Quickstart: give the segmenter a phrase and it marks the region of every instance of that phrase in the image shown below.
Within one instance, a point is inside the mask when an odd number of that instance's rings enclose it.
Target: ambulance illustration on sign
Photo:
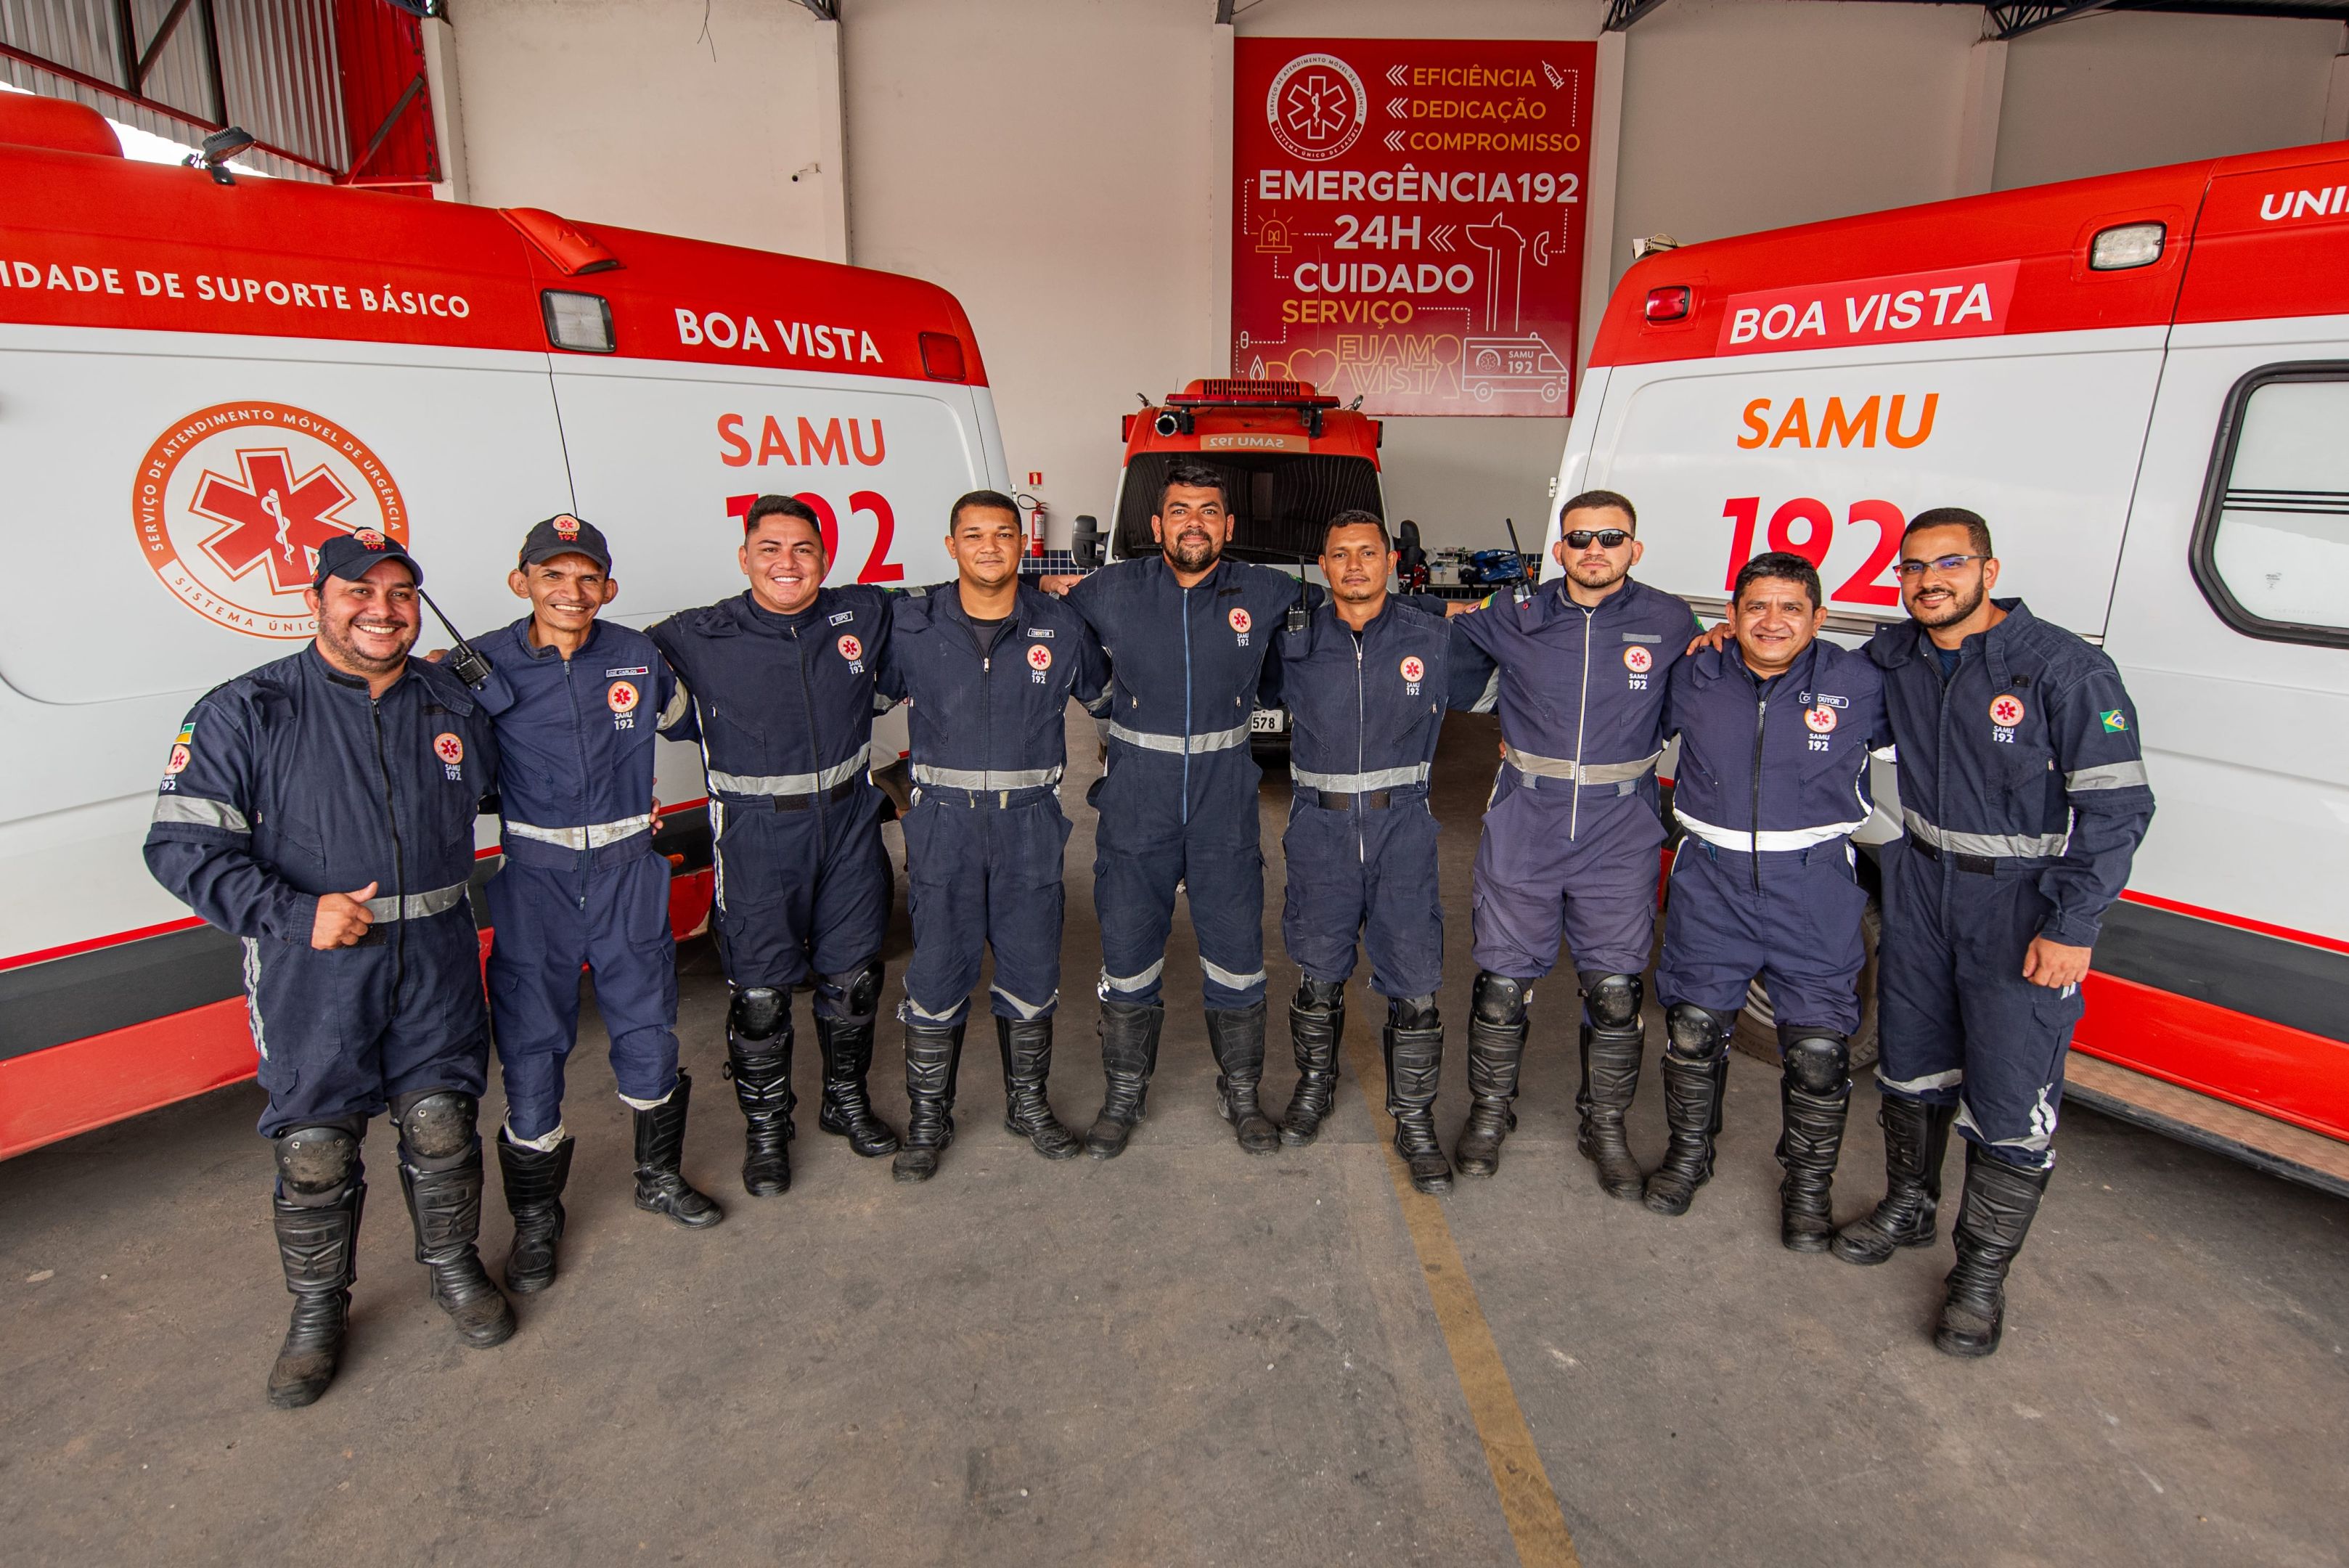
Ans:
[[[1531,333],[1517,337],[1469,337],[1463,345],[1462,389],[1479,402],[1489,402],[1496,392],[1531,392],[1548,403],[1557,403],[1567,393],[1571,373],[1562,357],[1539,335]]]

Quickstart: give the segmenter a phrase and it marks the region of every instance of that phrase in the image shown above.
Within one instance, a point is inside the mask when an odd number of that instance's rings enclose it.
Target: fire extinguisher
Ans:
[[[1027,555],[1031,558],[1041,557],[1045,553],[1045,526],[1046,506],[1040,498],[1026,493],[1018,493],[1013,499],[1028,515],[1028,543]]]

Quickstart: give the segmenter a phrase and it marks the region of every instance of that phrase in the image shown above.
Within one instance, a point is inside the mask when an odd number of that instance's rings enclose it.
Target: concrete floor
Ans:
[[[699,1094],[688,1170],[730,1205],[724,1227],[691,1235],[632,1210],[625,1121],[594,1036],[582,1044],[568,1119],[580,1137],[562,1282],[522,1306],[523,1332],[496,1352],[465,1350],[424,1295],[381,1127],[348,1361],[323,1403],[288,1415],[260,1397],[286,1306],[269,1236],[256,1090],[227,1090],[0,1166],[0,1558],[11,1563],[138,1562],[1507,1563],[1516,1550],[1476,1421],[1519,1409],[1573,1545],[1534,1543],[1526,1561],[1599,1564],[2327,1564],[2349,1559],[2349,1207],[2080,1111],[2066,1117],[2054,1189],[2015,1275],[2005,1348],[1986,1364],[1944,1358],[1927,1341],[1947,1246],[1868,1271],[1781,1251],[1775,1231],[1775,1075],[1737,1058],[1719,1176],[1679,1221],[1604,1199],[1572,1148],[1571,987],[1544,988],[1516,1132],[1499,1176],[1406,1216],[1361,1083],[1379,1015],[1357,991],[1340,1111],[1317,1147],[1248,1159],[1215,1116],[1187,929],[1178,921],[1170,1022],[1150,1117],[1123,1159],[1046,1164],[1003,1133],[992,1044],[974,1037],[965,1065],[958,1141],[936,1182],[906,1189],[803,1121],[792,1193],[752,1204],[736,1180],[740,1125],[719,1072],[723,989],[705,946],[688,949],[681,1033]],[[1468,871],[1494,741],[1489,721],[1454,721],[1439,770],[1454,1051],[1438,1117],[1448,1139],[1463,1114]],[[1075,809],[1060,1112],[1081,1126],[1097,1103],[1088,812]],[[1881,1147],[1861,1089],[1838,1207],[1855,1213],[1878,1190]],[[1276,1002],[1294,984],[1276,941],[1282,785],[1263,793]],[[1652,1075],[1636,1113],[1637,1147],[1651,1161],[1663,1141]],[[508,1225],[492,1197],[484,1252],[500,1260]],[[1439,1261],[1455,1246],[1473,1294]]]

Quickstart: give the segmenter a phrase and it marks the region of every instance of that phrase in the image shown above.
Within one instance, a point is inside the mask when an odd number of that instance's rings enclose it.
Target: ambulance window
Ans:
[[[2268,367],[2243,379],[2229,400],[2194,544],[2193,568],[2204,595],[2225,620],[2245,634],[2271,639],[2349,646],[2349,364],[2329,363]]]

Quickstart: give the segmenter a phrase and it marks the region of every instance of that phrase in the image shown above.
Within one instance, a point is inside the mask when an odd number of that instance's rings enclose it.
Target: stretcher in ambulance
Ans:
[[[236,949],[153,884],[139,853],[156,783],[181,716],[212,685],[301,647],[313,630],[301,604],[317,545],[335,533],[376,527],[416,551],[434,597],[469,636],[523,614],[504,578],[529,524],[570,510],[605,529],[616,555],[615,618],[636,627],[740,590],[738,521],[759,493],[798,493],[823,519],[834,582],[921,583],[951,575],[940,539],[955,495],[1009,482],[990,394],[967,317],[945,291],[907,278],[655,234],[573,224],[543,211],[495,210],[124,161],[104,119],[72,103],[10,93],[0,106],[0,465],[12,492],[0,514],[0,723],[10,737],[0,805],[0,1157],[252,1075]],[[709,847],[701,766],[690,747],[662,745],[660,847],[678,867],[672,922],[689,929],[708,909]],[[903,740],[884,730],[875,763],[894,760]],[[480,823],[486,877],[497,826]]]
[[[1642,578],[1717,612],[1740,565],[1764,549],[1794,550],[1818,565],[1836,636],[1853,643],[1901,612],[1891,567],[1905,519],[1932,505],[1965,505],[1990,519],[2003,571],[1997,591],[2102,645],[2131,688],[2158,810],[2123,898],[2106,919],[2069,1071],[2071,1097],[2336,1190],[2349,1189],[2349,148],[2337,142],[2022,190],[1657,252],[1632,266],[1608,307],[1556,481],[1559,496],[1602,486],[1633,496],[1641,512]],[[1879,770],[1874,839],[1894,836],[1895,769]]]

